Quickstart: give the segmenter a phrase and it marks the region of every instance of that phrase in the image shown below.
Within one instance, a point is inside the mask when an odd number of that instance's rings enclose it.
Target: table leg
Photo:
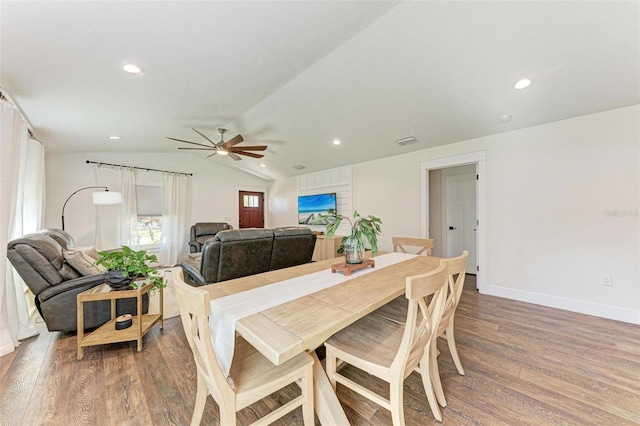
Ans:
[[[83,358],[83,348],[81,345],[84,335],[84,331],[83,308],[83,302],[77,299],[77,359],[80,360]]]
[[[314,360],[313,372],[314,386],[314,405],[316,414],[322,425],[329,426],[336,426],[349,425],[348,420],[340,403],[323,368],[321,363],[314,351],[309,351]]]

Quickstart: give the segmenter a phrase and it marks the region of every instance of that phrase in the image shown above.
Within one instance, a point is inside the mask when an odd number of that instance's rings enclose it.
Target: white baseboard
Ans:
[[[555,296],[531,292],[491,285],[486,285],[482,292],[484,294],[536,304],[604,318],[616,320],[640,325],[640,311],[582,301]]]

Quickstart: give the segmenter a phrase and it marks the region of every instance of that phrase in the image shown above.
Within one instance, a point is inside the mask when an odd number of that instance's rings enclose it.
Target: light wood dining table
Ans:
[[[350,280],[265,310],[240,319],[236,323],[236,331],[273,363],[278,365],[287,361],[303,351],[307,351],[315,358],[314,373],[314,394],[316,414],[323,425],[349,425],[348,420],[331,386],[320,362],[313,350],[321,345],[332,335],[404,293],[407,276],[422,274],[437,268],[441,259],[437,257],[416,256],[408,260],[358,276],[358,271],[354,271]],[[203,286],[214,299],[331,268],[332,264],[343,262],[342,257],[297,266]]]

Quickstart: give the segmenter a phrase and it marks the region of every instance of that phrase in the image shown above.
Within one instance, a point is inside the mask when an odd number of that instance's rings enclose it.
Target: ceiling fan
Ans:
[[[267,149],[267,145],[251,146],[244,146],[240,147],[236,145],[243,141],[243,137],[239,134],[226,142],[223,140],[224,134],[227,130],[223,128],[217,128],[222,138],[217,143],[213,141],[204,134],[196,129],[192,129],[212,144],[210,145],[183,140],[170,137],[167,139],[199,146],[201,148],[183,147],[179,147],[180,150],[209,150],[213,151],[207,158],[217,154],[226,156],[227,155],[236,161],[242,160],[239,155],[242,155],[254,158],[261,158],[265,155],[253,153],[249,151],[263,151]]]

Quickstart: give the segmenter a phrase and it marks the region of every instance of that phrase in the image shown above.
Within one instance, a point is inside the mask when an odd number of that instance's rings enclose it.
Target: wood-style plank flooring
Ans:
[[[456,315],[456,341],[467,375],[457,375],[445,341],[439,340],[439,366],[448,406],[443,409],[444,425],[640,425],[640,326],[479,294],[475,289],[475,277],[469,276]],[[40,335],[22,342],[15,352],[0,359],[0,425],[189,425],[195,393],[195,369],[179,318],[165,320],[164,331],[156,327],[145,336],[143,352],[137,353],[135,343],[112,344],[87,348],[83,361],[76,360],[76,336],[69,333],[50,333],[39,323]],[[391,425],[390,414],[385,410],[338,385],[338,394],[351,424],[366,426]],[[414,372],[404,383],[406,425],[439,424],[432,417],[419,376]],[[294,385],[242,411],[239,417],[240,424],[253,423],[257,415],[294,397],[298,392]],[[218,424],[217,405],[209,397],[202,424]],[[351,368],[350,374],[363,380],[373,388],[384,389],[380,382]],[[275,424],[282,425],[301,425],[300,409]]]

